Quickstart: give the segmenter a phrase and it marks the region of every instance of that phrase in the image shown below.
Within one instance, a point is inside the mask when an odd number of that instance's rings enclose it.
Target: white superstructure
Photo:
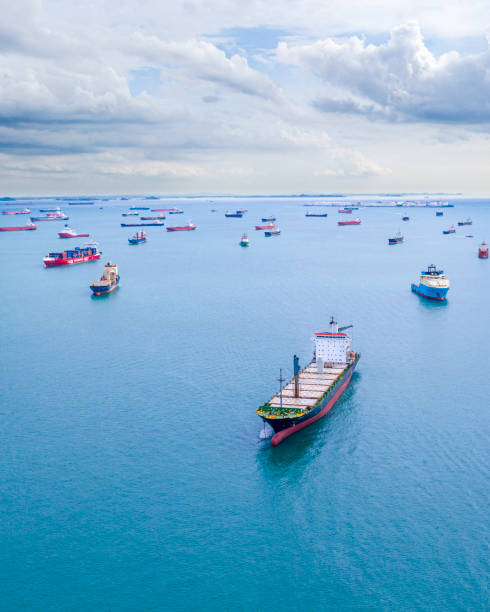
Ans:
[[[345,365],[348,361],[351,347],[351,338],[348,334],[343,332],[344,327],[339,331],[338,323],[332,318],[330,322],[330,328],[328,332],[318,332],[311,338],[315,343],[315,352],[317,368],[320,372],[323,369],[324,365],[328,367],[341,366]]]

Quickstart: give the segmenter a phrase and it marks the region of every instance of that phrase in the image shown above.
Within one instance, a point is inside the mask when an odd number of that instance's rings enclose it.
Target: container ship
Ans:
[[[404,238],[400,231],[393,237],[392,238],[388,238],[388,244],[391,245],[399,244],[403,242]]]
[[[339,221],[336,223],[340,226],[354,225],[358,225],[362,223],[361,222],[360,218],[356,217],[356,218],[351,220],[345,221]]]
[[[89,237],[89,233],[78,233],[67,225],[65,225],[64,230],[58,233],[59,238],[74,238],[85,237]]]
[[[143,231],[137,231],[132,238],[128,238],[128,243],[131,245],[135,245],[143,243],[147,241],[147,236],[145,232]]]
[[[173,226],[167,227],[167,231],[169,232],[186,231],[191,231],[196,229],[196,228],[195,224],[191,221],[189,221],[187,225],[183,226]]]
[[[83,263],[99,259],[102,253],[98,249],[96,244],[91,243],[86,245],[83,247],[75,247],[72,249],[61,252],[50,252],[43,260],[45,267],[52,267],[64,265]]]
[[[483,241],[479,247],[478,256],[479,258],[483,259],[487,259],[489,254],[489,251],[487,243]]]
[[[328,332],[316,332],[312,338],[315,348],[313,359],[303,370],[300,369],[298,356],[294,356],[293,378],[283,387],[283,380],[281,371],[279,392],[257,410],[258,415],[273,428],[274,434],[271,441],[273,446],[280,444],[283,440],[318,420],[331,410],[348,386],[361,355],[351,350],[351,337],[345,332],[351,325],[339,328],[332,316]]]
[[[119,285],[120,278],[117,265],[109,261],[104,267],[104,272],[99,281],[90,282],[90,288],[95,296],[107,295],[117,288]]]
[[[419,284],[411,283],[411,290],[421,296],[424,297],[441,301],[445,300],[450,287],[450,283],[442,270],[438,270],[434,264],[428,266],[427,270],[421,272],[420,280]]]

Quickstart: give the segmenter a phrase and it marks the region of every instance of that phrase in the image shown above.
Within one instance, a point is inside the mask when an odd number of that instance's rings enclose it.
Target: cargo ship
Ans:
[[[132,206],[131,205],[130,210],[150,210],[150,207],[142,207]]]
[[[246,233],[242,235],[239,245],[243,247],[249,247],[249,240],[247,235]]]
[[[43,260],[45,267],[52,267],[64,265],[83,263],[99,259],[101,254],[96,244],[91,243],[81,247],[75,247],[72,249],[61,252],[50,252]]]
[[[226,211],[225,213],[225,217],[232,218],[242,218],[243,216],[243,212],[238,211],[234,212]]]
[[[128,241],[130,245],[135,245],[143,243],[147,241],[147,236],[144,231],[137,231],[132,238],[128,238]]]
[[[271,441],[273,446],[280,444],[283,440],[318,420],[331,410],[348,386],[361,355],[351,350],[351,337],[345,332],[351,325],[339,328],[337,323],[332,316],[328,332],[318,332],[311,338],[316,346],[312,360],[302,371],[299,366],[299,358],[295,355],[293,361],[293,377],[287,382],[280,376],[280,388],[278,393],[256,411],[261,418],[273,428],[274,434]],[[288,383],[283,388],[283,382]]]
[[[338,209],[338,213],[351,214],[352,214],[353,210],[352,208],[340,208],[342,209]]]
[[[458,226],[461,226],[472,225],[472,220],[469,218],[464,221],[462,221],[458,222]]]
[[[13,215],[26,214],[30,214],[32,210],[28,209],[22,209],[24,210],[6,211],[2,211],[2,214],[5,215]]]
[[[52,221],[67,220],[70,218],[58,208],[55,212],[47,212],[44,216],[38,217],[30,217],[32,222],[37,221]]]
[[[135,217],[139,216],[139,213],[135,212],[125,212],[124,214],[123,212],[121,216],[126,217],[135,216]]]
[[[272,216],[269,217],[260,219],[264,223],[268,222],[272,222],[276,221],[276,217]]]
[[[184,212],[183,210],[179,209],[174,209],[172,210],[168,210],[169,214],[183,214]]]
[[[410,217],[408,216],[402,216],[402,221],[409,221]]]
[[[119,286],[120,277],[118,273],[118,266],[109,261],[104,267],[104,271],[103,275],[99,281],[92,282],[89,284],[94,296],[107,295]]]
[[[450,287],[450,283],[442,270],[438,270],[434,264],[428,266],[427,270],[421,272],[420,280],[419,284],[411,283],[411,290],[421,296],[424,297],[441,301],[445,300]]]
[[[487,243],[484,240],[479,247],[478,256],[479,258],[483,259],[487,259],[489,255],[489,251]]]
[[[336,223],[340,226],[353,225],[357,225],[361,224],[361,222],[360,218],[356,217],[357,218],[347,221],[339,221]]]
[[[394,237],[390,238],[388,238],[388,244],[391,245],[399,244],[403,242],[404,238],[400,231],[396,233]]]
[[[161,220],[165,219],[165,216],[163,215],[159,215],[157,216],[142,216],[139,218],[143,221],[154,220]]]
[[[265,232],[264,234],[266,238],[267,237],[277,236],[281,234],[281,230],[278,228],[274,228],[274,229],[266,231]]]
[[[439,210],[437,210],[435,214],[437,215],[435,216],[443,216],[444,212],[443,214],[443,211]]]
[[[0,231],[6,232],[11,231],[23,231],[36,230],[37,226],[31,222],[30,223],[24,226],[8,226],[0,227]]]
[[[195,224],[191,221],[189,221],[187,225],[183,226],[173,226],[167,227],[167,232],[187,231],[195,230],[196,228]]]
[[[90,235],[87,233],[78,233],[67,225],[66,224],[64,230],[58,233],[59,238],[72,238],[87,237]]]
[[[142,227],[149,226],[164,226],[164,225],[163,221],[157,220],[153,220],[155,221],[145,222],[139,222],[121,223],[121,227],[137,227],[144,226]]]
[[[255,230],[271,230],[275,228],[275,224],[271,223],[267,225],[259,225],[255,226]]]
[[[443,231],[442,233],[446,235],[451,234],[456,232],[454,225],[448,229]]]
[[[327,217],[328,215],[328,213],[323,213],[307,212],[305,215],[305,217]]]

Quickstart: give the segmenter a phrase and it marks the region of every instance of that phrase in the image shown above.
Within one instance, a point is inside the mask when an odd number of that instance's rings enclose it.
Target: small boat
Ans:
[[[276,218],[272,216],[269,217],[260,219],[263,222],[272,222],[276,221]]]
[[[142,227],[151,226],[164,226],[164,225],[163,221],[157,220],[153,220],[155,221],[145,222],[121,223],[121,227],[139,227],[144,226]]]
[[[338,209],[338,213],[352,214],[353,210],[352,208],[340,208],[342,209]]]
[[[135,212],[124,212],[126,213],[122,213],[123,218],[124,217],[135,216],[139,216],[139,213]]]
[[[90,287],[94,296],[99,296],[108,294],[114,290],[119,286],[120,277],[118,273],[118,266],[109,261],[104,267],[104,272],[99,281],[91,282]]]
[[[339,221],[336,223],[340,226],[353,225],[357,225],[361,224],[361,222],[360,218],[356,217],[357,218],[347,221]]]
[[[58,233],[59,238],[72,238],[87,237],[90,235],[87,233],[78,233],[67,225],[65,223],[65,226],[64,230]]]
[[[142,207],[132,206],[131,205],[130,210],[150,210],[150,207]]]
[[[420,280],[419,284],[411,283],[411,290],[421,296],[424,297],[441,301],[445,300],[450,287],[450,283],[442,270],[438,270],[434,264],[428,266],[427,270],[421,272]]]
[[[489,255],[489,251],[487,243],[484,240],[479,247],[478,256],[479,258],[483,259],[487,259]]]
[[[267,225],[257,225],[255,226],[255,230],[271,230],[275,228],[275,227],[274,223],[271,223]]]
[[[23,226],[10,226],[0,227],[0,231],[6,232],[9,231],[21,231],[36,230],[37,226],[32,223],[32,222],[27,225]]]
[[[196,228],[195,223],[194,225],[192,221],[189,221],[187,225],[183,226],[181,226],[167,227],[167,231],[171,232],[182,231],[188,231],[195,230]]]
[[[62,252],[50,252],[43,260],[45,267],[51,267],[65,265],[82,263],[98,259],[100,258],[101,253],[95,243],[89,243],[83,247],[75,247]]]
[[[242,218],[243,216],[243,212],[238,211],[234,212],[226,211],[225,213],[225,217],[234,218]]]
[[[393,237],[388,239],[388,241],[389,245],[393,245],[402,243],[404,239],[403,234],[402,236],[401,232],[399,232]]]
[[[443,214],[443,211],[439,210],[437,210],[435,214],[437,215],[435,216],[443,216],[444,212]]]
[[[174,209],[172,210],[168,210],[169,214],[183,214],[184,212],[183,210],[179,209]]]
[[[246,233],[242,235],[239,245],[243,247],[249,247],[249,240],[247,235]]]
[[[32,210],[28,209],[22,209],[24,210],[6,211],[2,211],[2,214],[5,215],[13,215],[26,214],[30,214]]]
[[[307,212],[305,215],[305,217],[327,217],[328,215],[328,213],[323,213]]]
[[[410,217],[408,216],[403,216],[402,219],[402,221],[409,221]]]
[[[269,230],[264,232],[264,236],[267,237],[277,236],[281,234],[281,232],[279,228],[275,228],[271,230]]]
[[[443,231],[442,233],[446,235],[449,234],[455,233],[456,231],[456,230],[453,224],[449,229]]]
[[[130,245],[135,245],[143,243],[147,241],[147,236],[144,231],[137,231],[132,238],[128,238],[128,241]]]
[[[462,221],[458,222],[458,226],[461,226],[472,225],[472,221],[469,217],[466,221]]]

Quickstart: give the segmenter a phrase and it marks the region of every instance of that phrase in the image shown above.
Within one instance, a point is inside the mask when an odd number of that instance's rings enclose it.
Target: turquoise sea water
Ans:
[[[194,220],[199,230],[173,235],[160,228],[148,228],[149,243],[131,248],[126,242],[133,228],[120,228],[121,212],[134,202],[84,207],[65,206],[71,228],[92,233],[104,254],[100,262],[43,270],[42,257],[51,250],[79,242],[56,239],[64,223],[40,223],[36,232],[0,234],[2,372],[1,377],[0,529],[1,605],[2,610],[484,610],[489,608],[489,428],[490,262],[476,258],[480,240],[490,241],[490,201],[459,201],[439,219],[433,209],[409,209],[410,222],[402,223],[400,209],[360,209],[361,227],[337,227],[337,209],[328,209],[329,218],[305,218],[304,200],[171,201],[186,210],[184,215],[166,217],[169,225]],[[332,313],[341,324],[354,323],[353,346],[363,354],[352,384],[330,415],[274,448],[261,435],[262,425],[254,410],[276,391],[280,366],[289,375],[294,352],[304,365],[312,357],[311,333],[325,329]],[[410,292],[410,284],[430,262],[444,268],[452,284],[447,304],[428,302]],[[89,282],[98,278],[108,258],[120,265],[121,287],[100,300],[90,297]],[[268,214],[277,215],[283,235],[268,239],[252,227]],[[475,224],[443,237],[442,230],[471,215]],[[244,206],[249,212],[241,219],[224,219],[224,210]],[[406,243],[389,247],[386,240],[401,228]],[[237,246],[242,232],[249,232],[250,249]],[[146,204],[164,209],[163,201]]]

